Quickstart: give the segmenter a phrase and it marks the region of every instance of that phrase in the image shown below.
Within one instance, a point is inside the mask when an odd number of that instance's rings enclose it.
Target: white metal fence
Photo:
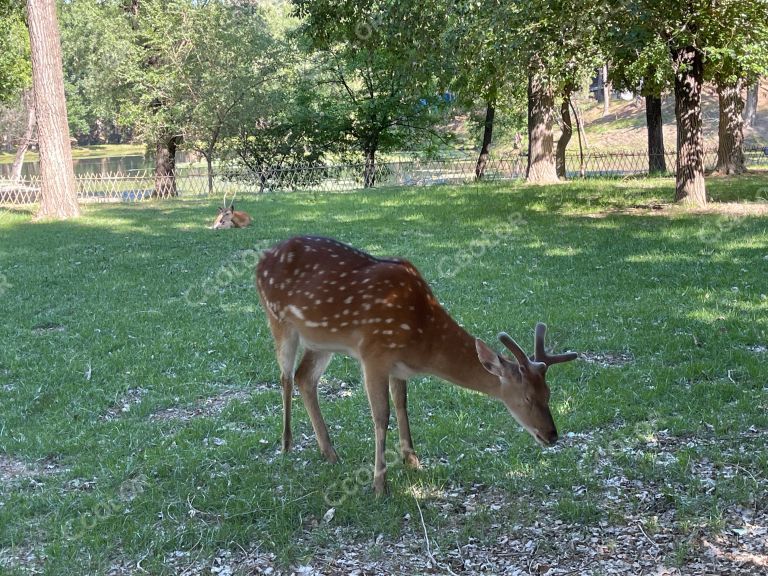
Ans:
[[[260,171],[216,172],[210,181],[205,168],[181,168],[175,175],[176,193],[182,197],[220,196],[236,193],[240,196],[270,192],[305,191],[353,191],[363,188],[364,164],[345,164],[341,165],[322,165],[294,166],[287,168],[273,167]],[[377,163],[375,181],[375,186],[424,186],[448,183],[458,184],[475,180],[476,157],[400,161]],[[84,174],[76,177],[79,198],[81,202],[136,202],[153,197],[156,189],[156,181],[153,169],[125,172]],[[648,156],[646,151],[633,152],[587,153],[582,157],[577,154],[567,154],[566,159],[566,172],[570,178],[585,177],[615,177],[638,176],[648,173]],[[489,158],[483,177],[485,181],[511,180],[524,178],[527,161],[526,155],[507,155]],[[18,182],[0,180],[0,204],[28,204],[39,200],[39,177],[34,176]],[[756,148],[745,151],[747,167],[768,167],[768,148]],[[705,154],[705,167],[710,170],[716,165],[717,150],[708,150]],[[675,152],[669,152],[665,154],[666,174],[672,174],[675,166]]]

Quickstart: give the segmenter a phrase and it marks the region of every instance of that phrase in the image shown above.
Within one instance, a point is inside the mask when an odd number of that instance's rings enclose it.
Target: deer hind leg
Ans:
[[[274,338],[276,349],[276,354],[281,373],[283,413],[282,452],[290,451],[292,443],[291,420],[291,411],[292,395],[296,358],[299,341],[298,333],[270,316],[270,327]]]
[[[406,380],[390,377],[389,382],[389,387],[393,402],[396,412],[402,457],[405,465],[416,469],[420,468],[420,463],[414,449],[411,435],[407,410],[407,393]]]
[[[375,437],[375,458],[373,484],[373,490],[378,496],[386,493],[386,478],[387,466],[385,457],[387,432],[390,414],[388,390],[388,375],[365,367],[365,386],[373,418]]]
[[[321,453],[330,463],[336,463],[338,459],[336,452],[331,443],[327,427],[320,410],[317,391],[318,381],[327,367],[333,355],[332,353],[316,351],[307,349],[304,354],[296,373],[296,381],[299,387],[305,407],[310,418]]]

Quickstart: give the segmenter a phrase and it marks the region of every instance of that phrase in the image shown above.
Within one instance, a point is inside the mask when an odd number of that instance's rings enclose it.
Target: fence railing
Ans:
[[[175,174],[175,193],[182,197],[198,197],[232,195],[242,196],[269,192],[302,191],[353,191],[363,188],[364,164],[355,164],[272,167],[259,171],[224,171],[215,173],[210,181],[205,168],[181,168]],[[457,184],[475,181],[476,157],[379,162],[375,172],[375,186],[425,186],[449,183]],[[156,193],[156,179],[153,169],[126,172],[86,174],[75,176],[80,202],[136,202],[153,197]],[[588,177],[623,177],[648,175],[648,154],[644,151],[632,152],[606,152],[566,155],[566,172],[569,178]],[[483,180],[488,181],[512,180],[525,178],[527,158],[524,154],[491,157],[486,165]],[[17,182],[0,180],[0,204],[29,204],[39,200],[40,186],[39,176],[32,176]],[[746,167],[768,167],[768,148],[753,148],[745,151]],[[705,169],[710,170],[716,166],[717,150],[706,150],[704,159]],[[675,167],[675,151],[664,154],[666,174],[673,174]],[[161,190],[173,190],[172,186],[162,185]]]

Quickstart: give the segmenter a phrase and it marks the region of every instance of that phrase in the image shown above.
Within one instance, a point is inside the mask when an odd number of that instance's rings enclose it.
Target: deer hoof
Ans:
[[[331,447],[331,448],[322,451],[323,455],[328,462],[332,464],[338,463],[339,459],[335,449]]]
[[[412,469],[421,469],[421,464],[419,459],[414,452],[405,452],[403,455],[403,461],[405,466]]]
[[[388,495],[388,487],[384,476],[374,478],[373,487],[374,494],[378,497],[382,497]]]

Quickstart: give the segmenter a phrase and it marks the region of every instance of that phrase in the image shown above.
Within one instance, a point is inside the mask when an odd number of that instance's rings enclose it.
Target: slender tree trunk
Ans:
[[[752,85],[748,87],[747,92],[746,104],[744,110],[743,116],[744,120],[744,125],[750,127],[754,125],[756,117],[759,97],[760,79],[758,78]]]
[[[495,103],[490,100],[487,103],[482,144],[480,154],[477,161],[475,170],[476,180],[482,180],[488,162],[493,133],[495,113]]]
[[[25,90],[22,99],[27,115],[26,127],[23,135],[18,145],[11,169],[11,179],[18,182],[22,177],[22,172],[25,155],[29,147],[33,140],[35,133],[36,120],[34,94],[31,90]]]
[[[560,111],[562,122],[562,133],[556,148],[556,171],[559,178],[564,180],[567,178],[566,169],[566,159],[565,155],[568,144],[572,137],[573,130],[570,112],[570,91],[566,89],[563,94],[563,98]]]
[[[206,161],[207,171],[208,192],[209,196],[212,196],[214,192],[213,187],[213,178],[212,157],[212,153],[205,153],[204,156]]]
[[[677,132],[676,188],[675,201],[694,206],[705,206],[707,202],[704,172],[704,152],[702,126],[701,95],[703,82],[703,55],[698,49],[689,46],[673,50],[673,58],[676,66],[675,79],[675,108]]]
[[[601,73],[603,80],[603,108],[602,117],[608,116],[609,112],[612,86],[608,79],[608,69],[607,64],[602,67]]]
[[[174,197],[178,195],[175,170],[175,157],[177,148],[180,141],[180,136],[172,136],[159,139],[156,146],[155,173],[155,186],[152,196],[156,198],[165,198]]]
[[[645,100],[647,131],[649,174],[662,174],[667,172],[663,134],[662,101],[660,96],[650,95],[646,95]]]
[[[717,87],[719,99],[719,136],[718,157],[716,171],[723,175],[741,174],[745,171],[743,145],[744,140],[743,133],[743,119],[742,115],[744,104],[742,97],[742,81],[738,80],[735,84],[724,84],[718,83]]]
[[[376,166],[375,160],[376,148],[374,145],[366,147],[364,151],[365,155],[364,176],[364,188],[372,188],[375,186]]]
[[[528,163],[526,177],[528,182],[537,183],[550,183],[558,181],[556,167],[553,154],[554,147],[552,129],[554,102],[554,98],[551,86],[540,70],[529,71],[528,94]]]
[[[569,102],[573,116],[575,119],[579,148],[580,167],[579,172],[582,178],[586,177],[585,152],[588,148],[587,136],[583,124],[583,117],[579,107],[575,103],[573,98],[569,96]]]
[[[52,217],[62,219],[80,216],[72,158],[63,79],[62,58],[55,0],[27,0],[27,9],[32,65],[32,74],[36,113],[38,122],[38,137],[40,157],[41,201],[37,214],[38,218]]]

